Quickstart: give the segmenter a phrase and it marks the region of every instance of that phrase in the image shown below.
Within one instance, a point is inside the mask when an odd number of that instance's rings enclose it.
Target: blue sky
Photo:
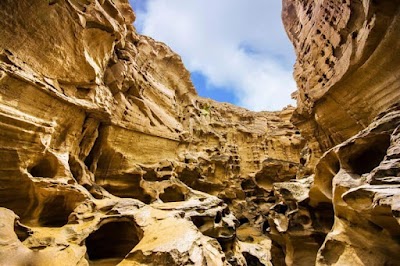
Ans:
[[[185,65],[191,73],[193,82],[198,92],[202,96],[225,102],[229,102],[255,111],[266,110],[278,110],[289,104],[296,105],[289,95],[297,88],[291,74],[295,58],[293,48],[286,35],[281,20],[281,0],[130,0],[137,17],[135,25],[139,33],[150,36],[156,40],[164,42],[182,57]]]

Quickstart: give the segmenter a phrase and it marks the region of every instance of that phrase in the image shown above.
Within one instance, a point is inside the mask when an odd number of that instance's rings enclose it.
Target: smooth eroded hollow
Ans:
[[[162,201],[165,202],[176,202],[183,201],[185,200],[185,196],[180,189],[176,186],[173,186],[166,188],[163,193],[159,196]]]
[[[101,226],[98,230],[93,232],[86,240],[87,253],[92,265],[98,264],[101,262],[105,262],[100,265],[115,265],[122,261],[125,257],[139,242],[141,238],[141,233],[136,225],[130,221],[116,221],[112,222],[109,222]],[[112,264],[103,264],[109,262]]]
[[[51,178],[55,177],[57,173],[57,166],[58,164],[57,159],[49,156],[48,156],[44,158],[43,158],[29,169],[30,174],[34,177],[38,177]]]

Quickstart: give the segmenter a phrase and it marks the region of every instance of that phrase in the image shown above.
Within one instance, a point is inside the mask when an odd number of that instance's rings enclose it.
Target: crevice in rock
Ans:
[[[178,186],[174,185],[164,189],[164,192],[159,195],[159,198],[164,202],[175,202],[184,201],[185,199],[185,195]]]
[[[156,181],[162,181],[158,179],[157,174],[154,170],[155,169],[147,169],[145,174],[143,175],[143,179],[147,181],[155,182]]]
[[[86,238],[85,242],[87,249],[87,253],[90,265],[115,265],[122,261],[125,257],[139,242],[142,237],[142,233],[136,224],[131,221],[111,221],[113,222],[108,222],[100,226],[100,228],[93,232]]]
[[[260,262],[260,260],[258,258],[247,252],[243,252],[243,255],[246,261],[247,265],[248,266],[264,266],[264,264]]]
[[[97,136],[92,147],[91,147],[90,151],[84,160],[84,162],[88,169],[93,173],[95,173],[97,168],[97,162],[101,148],[103,137],[104,126],[100,123],[97,130],[98,131]]]
[[[239,219],[240,226],[241,225],[248,223],[249,223],[249,219],[247,217],[243,217]]]
[[[286,266],[285,259],[286,254],[285,256],[284,248],[275,241],[272,241],[271,250],[271,259],[272,265],[277,266]]]
[[[22,225],[22,224],[17,221],[15,221],[14,226],[14,231],[18,238],[21,242],[25,241],[28,237],[32,235],[32,231],[27,227]]]
[[[139,200],[147,204],[151,203],[153,199],[141,186],[141,174],[124,174],[122,175],[118,175],[114,177],[110,176],[106,179],[97,178],[97,183],[110,193],[117,197],[126,198],[134,198]]]

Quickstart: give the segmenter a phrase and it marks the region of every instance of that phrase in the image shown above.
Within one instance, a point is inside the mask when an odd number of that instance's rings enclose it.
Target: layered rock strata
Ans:
[[[1,1],[0,6],[0,133],[0,220],[1,226],[0,265],[193,265],[269,265],[282,263],[284,242],[267,236],[269,213],[280,206],[274,191],[274,182],[286,182],[296,177],[297,172],[307,171],[300,162],[304,142],[300,134],[289,121],[294,109],[288,108],[282,111],[254,113],[244,109],[198,97],[180,58],[165,45],[147,37],[138,35],[133,27],[134,15],[127,1],[72,1]]]
[[[398,169],[398,142],[400,87],[399,70],[399,38],[400,30],[399,1],[326,1],[283,1],[283,20],[288,34],[294,45],[297,56],[294,75],[299,89],[296,95],[298,106],[291,120],[306,139],[309,150],[309,160],[305,168],[314,169],[314,180],[309,190],[308,206],[313,207],[324,206],[333,210],[330,215],[333,225],[324,239],[320,239],[315,261],[316,265],[398,265],[400,260],[396,251],[399,247],[398,236],[400,231],[398,220],[398,180],[400,176]],[[315,230],[314,224],[309,230]],[[301,248],[297,253],[301,254]]]
[[[0,5],[0,265],[315,265],[399,265],[399,152],[399,43],[399,1],[283,1],[283,21],[297,53],[295,76],[299,89],[296,93],[298,108],[289,107],[279,112],[251,112],[245,109],[199,97],[180,58],[164,44],[136,33],[132,24],[135,18],[127,0],[92,0],[18,1],[4,0]]]

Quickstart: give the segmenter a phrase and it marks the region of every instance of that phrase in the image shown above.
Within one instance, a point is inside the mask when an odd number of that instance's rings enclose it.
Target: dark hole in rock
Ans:
[[[327,265],[333,265],[338,261],[340,257],[343,253],[345,249],[346,248],[344,243],[334,240],[328,240],[325,244],[325,248],[321,250],[321,254],[323,259],[323,263]]]
[[[268,220],[264,221],[262,228],[262,229],[264,233],[269,231],[270,227]]]
[[[256,185],[254,181],[249,179],[248,180],[244,180],[241,184],[241,186],[243,190],[247,190],[256,188]]]
[[[285,214],[288,209],[288,206],[283,204],[278,204],[274,206],[273,209],[277,212],[283,214]]]
[[[94,173],[96,172],[98,156],[99,156],[101,150],[103,138],[102,136],[103,134],[104,128],[101,123],[100,123],[97,129],[98,133],[98,135],[94,143],[92,148],[87,156],[84,160],[84,163],[89,170]]]
[[[68,204],[68,202],[64,195],[57,195],[55,196],[46,198],[39,218],[39,225],[46,227],[61,227],[68,223],[68,219],[69,215],[73,212],[74,208],[71,204]]]
[[[340,171],[340,162],[338,160],[332,165],[331,169],[332,168],[331,170],[336,174]]]
[[[368,140],[368,143],[365,144],[365,146],[357,147],[358,145],[354,143],[356,151],[349,158],[348,163],[354,173],[360,175],[371,172],[374,168],[378,166],[384,158],[388,149],[390,145],[390,135],[381,135],[375,137],[371,140]]]
[[[300,158],[300,163],[301,165],[305,165],[307,161],[305,158]]]
[[[14,226],[14,230],[18,238],[21,242],[25,241],[32,233],[32,232],[29,228],[22,225],[18,222],[15,222]]]
[[[222,216],[221,212],[217,212],[217,214],[215,218],[215,223],[217,223],[217,224],[221,222],[222,220]]]
[[[245,217],[243,217],[239,219],[240,226],[241,225],[248,223],[249,223],[249,219]]]
[[[85,241],[87,249],[87,253],[90,261],[94,261],[93,265],[116,265],[125,258],[125,257],[139,242],[141,238],[141,233],[138,228],[133,222],[127,221],[116,221],[107,223],[101,226],[98,230],[93,232]],[[102,263],[103,260],[106,263]]]
[[[76,97],[81,98],[83,98],[89,95],[92,91],[92,89],[90,88],[81,87],[77,87],[76,96]]]
[[[84,188],[88,190],[91,195],[96,199],[102,199],[104,198],[104,194],[103,193],[104,189],[96,184],[83,184]]]
[[[191,219],[194,224],[197,228],[199,228],[205,224],[206,222],[204,218],[205,217],[198,216],[194,216],[192,217],[191,218]]]
[[[318,245],[318,246],[322,246],[323,242],[325,241],[326,235],[327,234],[321,233],[320,233],[316,232],[318,233],[313,233],[311,236]]]
[[[57,168],[58,164],[57,159],[49,156],[42,159],[29,170],[30,174],[34,177],[38,177],[51,178],[55,177],[57,173]]]
[[[226,253],[230,253],[231,250],[232,252],[233,246],[234,245],[232,240],[231,239],[217,238],[217,240],[219,243],[221,247],[223,252]]]
[[[248,266],[264,266],[264,264],[260,262],[258,258],[254,256],[247,252],[244,252],[243,255],[245,259]]]
[[[225,207],[227,208],[223,209],[222,213],[223,211],[223,215],[229,215],[231,213],[229,207]]]
[[[191,170],[187,168],[184,168],[182,172],[178,174],[178,179],[180,180],[188,186],[196,190],[197,190],[211,194],[213,194],[217,191],[220,192],[221,190],[221,186],[219,185],[208,182],[205,181],[203,177],[200,173],[198,169]]]
[[[143,179],[147,181],[151,181],[153,182],[158,181],[157,173],[152,169],[149,170],[148,169],[144,175],[143,174]]]
[[[176,202],[183,201],[185,200],[185,196],[180,189],[176,186],[173,186],[166,188],[163,193],[159,195],[160,199],[164,202]]]
[[[289,191],[289,190],[285,188],[281,188],[279,191],[284,198],[291,198],[293,197],[291,191]]]
[[[320,203],[315,207],[310,209],[309,212],[310,217],[314,228],[321,228],[321,231],[328,231],[332,228],[334,221],[334,214],[333,205],[330,203]]]

